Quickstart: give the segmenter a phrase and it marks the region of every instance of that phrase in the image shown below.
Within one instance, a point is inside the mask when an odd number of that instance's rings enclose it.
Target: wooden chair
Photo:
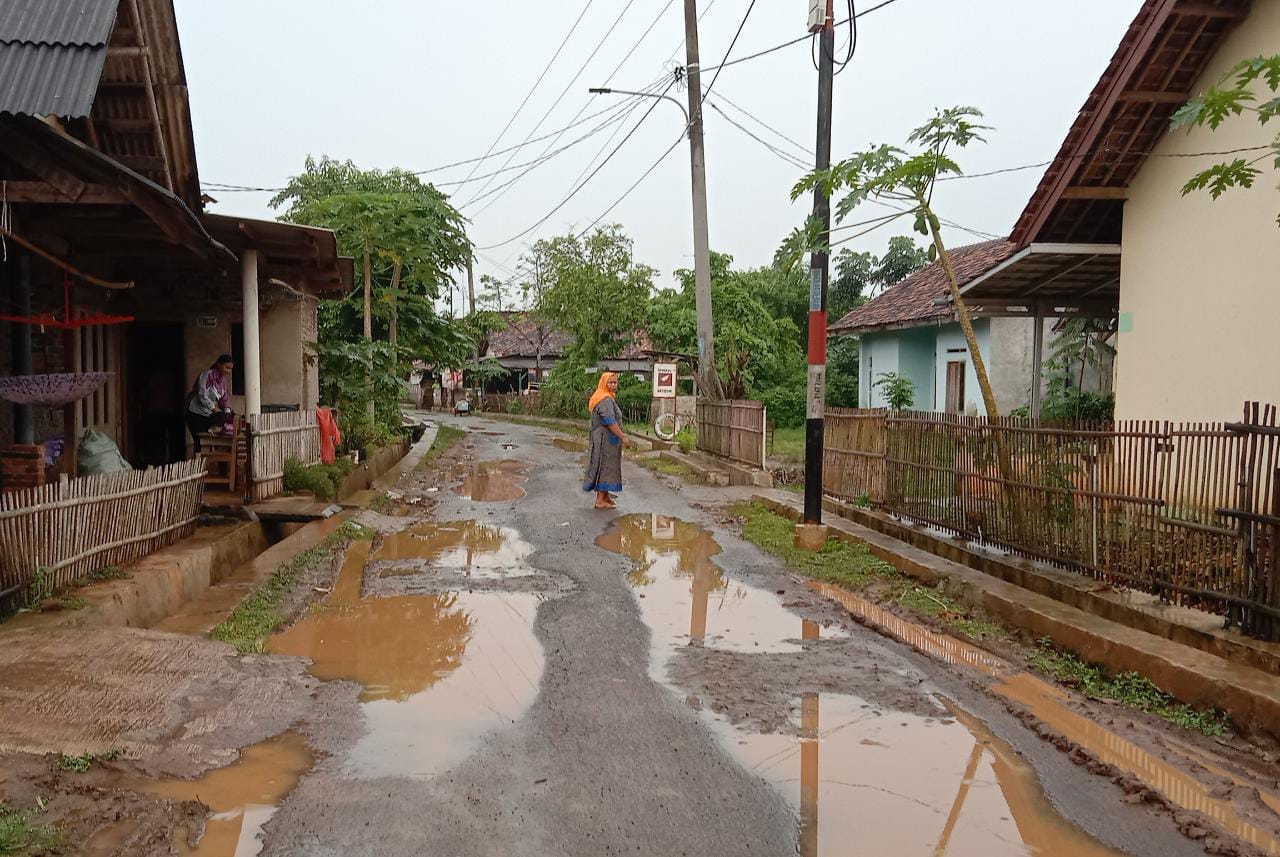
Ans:
[[[206,478],[206,485],[212,488],[223,489],[235,495],[238,484],[242,486],[244,479],[240,476],[243,472],[247,455],[247,445],[241,417],[235,416],[233,423],[233,430],[231,434],[201,434],[201,456],[207,463],[208,474]]]

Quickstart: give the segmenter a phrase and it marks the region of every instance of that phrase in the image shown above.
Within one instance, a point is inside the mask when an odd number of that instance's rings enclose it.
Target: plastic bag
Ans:
[[[124,458],[112,438],[105,434],[91,430],[85,432],[81,439],[78,449],[78,473],[82,476],[128,471],[134,469]]]

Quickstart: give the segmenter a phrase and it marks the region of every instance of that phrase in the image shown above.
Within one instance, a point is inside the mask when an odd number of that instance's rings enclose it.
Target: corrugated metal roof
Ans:
[[[85,117],[90,113],[107,54],[107,46],[116,16],[119,0],[0,0],[0,114],[45,116],[51,115],[67,118]]]
[[[72,48],[22,44],[0,44],[0,114],[44,116],[51,115],[68,118],[89,116],[106,57],[106,49]]]
[[[0,4],[0,42],[71,46],[106,46],[117,12],[119,0],[3,0]]]

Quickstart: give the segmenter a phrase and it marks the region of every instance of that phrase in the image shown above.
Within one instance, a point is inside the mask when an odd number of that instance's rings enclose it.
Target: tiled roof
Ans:
[[[89,116],[107,55],[107,45],[116,17],[119,0],[5,0],[0,6],[0,114],[44,116],[51,115],[68,118]]]
[[[848,334],[890,326],[920,324],[953,317],[951,306],[936,304],[937,299],[949,294],[949,287],[941,263],[934,262],[890,287],[873,300],[849,313],[828,328],[831,333]],[[1006,259],[1014,252],[1014,244],[1002,239],[961,247],[947,252],[961,287]]]
[[[506,311],[500,314],[507,323],[506,327],[489,335],[487,356],[499,359],[516,357],[533,358],[540,352],[542,357],[562,357],[575,340],[571,333],[549,326],[526,313]],[[631,342],[618,355],[613,355],[610,359],[637,360],[644,358],[644,352],[653,347],[646,331],[639,331]]]

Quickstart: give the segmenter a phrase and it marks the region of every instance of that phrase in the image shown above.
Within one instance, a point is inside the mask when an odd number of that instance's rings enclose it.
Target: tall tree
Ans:
[[[543,318],[552,319],[575,336],[574,355],[591,364],[607,357],[631,340],[644,323],[655,270],[633,260],[633,243],[618,225],[601,227],[586,235],[569,234],[538,242],[535,247],[545,260],[545,286],[534,310]]]

